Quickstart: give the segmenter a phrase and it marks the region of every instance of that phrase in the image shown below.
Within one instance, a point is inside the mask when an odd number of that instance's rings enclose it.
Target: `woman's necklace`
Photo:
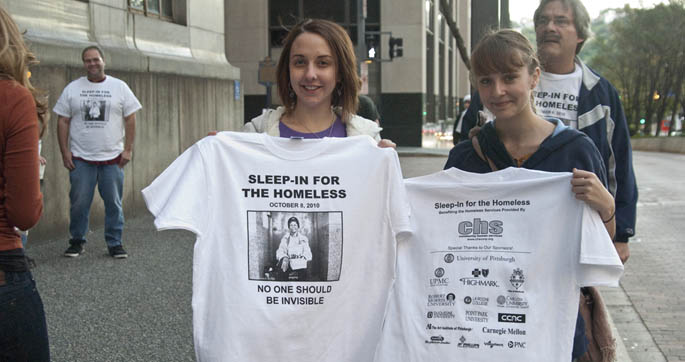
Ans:
[[[316,133],[311,131],[306,125],[305,123],[298,120],[298,122],[310,134],[320,139],[324,138],[320,136],[319,135],[318,133],[322,133],[320,132]],[[331,137],[337,117],[334,113],[333,116],[333,120],[330,125],[328,135],[323,136],[325,137]]]

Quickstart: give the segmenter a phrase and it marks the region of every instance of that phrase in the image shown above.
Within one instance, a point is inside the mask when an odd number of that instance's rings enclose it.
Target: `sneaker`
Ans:
[[[63,253],[65,257],[70,257],[74,258],[77,257],[84,252],[83,243],[84,245],[85,241],[71,239],[70,242],[69,240],[70,245],[67,250]]]
[[[128,256],[127,252],[125,251],[121,245],[116,245],[118,246],[110,247],[109,249],[109,253],[113,258],[118,259],[127,258]]]

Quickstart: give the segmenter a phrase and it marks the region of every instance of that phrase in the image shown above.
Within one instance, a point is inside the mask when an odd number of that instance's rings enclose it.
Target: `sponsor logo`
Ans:
[[[524,323],[526,322],[526,318],[525,314],[518,314],[502,313],[498,313],[498,322],[507,323]]]
[[[455,314],[451,311],[431,311],[427,312],[427,318],[432,319],[430,318],[439,319],[453,319],[455,318]]]
[[[510,349],[525,349],[526,347],[526,342],[514,341],[509,341],[507,345]]]
[[[475,343],[468,343],[466,342],[466,338],[462,335],[459,340],[459,342],[457,345],[457,347],[462,348],[466,348],[477,349],[481,346],[479,344]]]
[[[483,323],[487,323],[489,319],[488,316],[488,312],[484,311],[474,311],[466,310],[465,313],[465,321],[470,322]]]
[[[489,274],[489,269],[479,269],[477,268],[472,271],[472,274],[475,279],[476,278],[480,277],[481,275],[485,278],[487,278]]]
[[[436,268],[434,272],[435,277],[440,278],[444,275],[445,271],[443,268],[439,267],[440,268]]]
[[[525,278],[523,272],[520,268],[515,268],[517,269],[514,269],[512,274],[509,280],[512,286],[517,290],[524,284],[525,280]]]
[[[448,286],[449,284],[449,278],[431,278],[429,281],[431,287],[442,286]]]
[[[520,336],[524,336],[526,335],[526,331],[518,328],[493,328],[483,327],[482,330],[483,333],[488,334],[507,335],[505,334]]]
[[[463,221],[458,224],[458,233],[462,236],[476,236],[499,235],[503,233],[503,222],[499,220],[488,221],[478,218],[474,218],[473,222],[469,221]]]
[[[430,294],[432,295],[428,295],[428,299],[427,304],[428,307],[441,306],[453,306],[456,304],[455,303],[454,299],[449,299],[447,295],[443,294]],[[449,294],[453,295],[452,293]]]
[[[460,326],[449,326],[435,325],[429,322],[426,326],[427,331],[428,330],[440,330],[457,331],[455,330],[469,332],[473,329],[469,328],[465,328]]]
[[[500,347],[504,347],[504,344],[500,343],[494,343],[491,341],[487,341],[489,342],[482,343],[486,346],[491,347],[489,348]]]
[[[432,336],[431,335],[430,340],[425,340],[425,343],[432,344],[450,344],[450,342],[444,340],[446,339],[441,335],[435,335],[437,336]]]
[[[499,295],[497,298],[497,302],[499,306],[504,306],[506,302],[506,297],[502,295]]]
[[[490,287],[499,287],[499,285],[497,281],[491,280],[480,280],[473,278],[461,278],[460,281],[465,286],[469,286]]]
[[[519,296],[515,295],[505,296],[501,295],[497,297],[497,303],[499,307],[511,308],[526,309],[529,307],[528,302],[523,298]]]
[[[454,254],[450,253],[449,253],[445,255],[444,260],[447,263],[452,263],[454,260],[455,259]]]
[[[470,304],[475,305],[487,306],[489,301],[489,297],[476,297],[466,296],[464,299],[464,303],[468,305]]]

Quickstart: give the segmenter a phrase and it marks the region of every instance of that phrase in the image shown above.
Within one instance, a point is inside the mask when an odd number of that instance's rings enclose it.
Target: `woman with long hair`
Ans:
[[[28,66],[38,62],[25,45],[18,27],[4,9],[0,8],[0,204],[0,361],[50,361],[47,329],[43,305],[32,276],[19,233],[15,229],[26,230],[36,224],[42,212],[42,197],[39,186],[39,158],[38,154],[39,128],[47,116],[47,102],[29,82]]]
[[[265,133],[278,137],[317,138],[368,135],[378,141],[380,147],[395,146],[390,140],[381,140],[380,135],[381,128],[373,121],[357,116],[358,98],[361,82],[356,69],[356,58],[353,44],[345,30],[334,22],[318,19],[308,19],[299,23],[292,28],[285,39],[277,67],[278,93],[284,106],[279,107],[274,110],[268,110],[245,125],[243,131]]]

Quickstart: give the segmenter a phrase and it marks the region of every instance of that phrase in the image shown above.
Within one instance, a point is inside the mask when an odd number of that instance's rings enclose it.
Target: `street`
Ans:
[[[155,232],[151,215],[127,220],[124,235],[124,245],[130,256],[127,260],[114,260],[107,255],[101,228],[92,230],[88,237],[86,253],[75,259],[61,257],[68,240],[67,234],[56,240],[29,240],[27,253],[36,260],[37,268],[33,270],[46,310],[53,361],[194,361],[192,330],[191,295],[192,261],[194,235],[184,231]],[[631,244],[631,256],[621,283],[627,297],[625,305],[607,305],[633,362],[657,361],[664,356],[670,361],[685,360],[685,281],[679,273],[680,260],[685,254],[685,246],[677,236],[685,234],[685,195],[681,190],[685,176],[685,155],[660,153],[634,152],[634,161],[640,192],[637,233]],[[407,155],[400,157],[405,178],[441,170],[446,157]],[[638,313],[635,318],[629,317],[626,310],[631,308]],[[650,334],[636,334],[632,332],[644,327]]]

